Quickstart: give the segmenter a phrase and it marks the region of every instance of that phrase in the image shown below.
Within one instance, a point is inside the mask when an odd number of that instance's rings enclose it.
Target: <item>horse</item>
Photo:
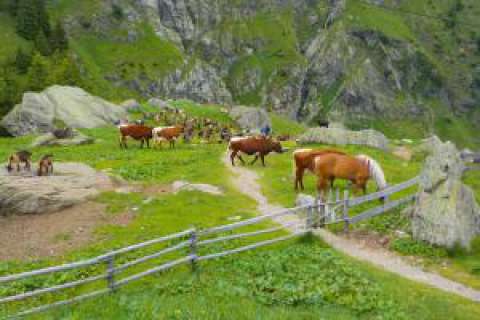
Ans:
[[[13,171],[14,165],[16,165],[18,173],[20,170],[20,163],[24,163],[24,169],[30,171],[31,167],[31,158],[32,154],[28,151],[23,150],[15,153],[10,156],[8,161],[7,170],[9,172]]]
[[[39,162],[38,169],[38,173],[37,171],[38,176],[46,176],[50,174],[53,174],[53,155],[49,155],[44,155]]]
[[[149,148],[149,142],[152,137],[152,128],[147,126],[135,124],[124,124],[118,126],[120,133],[120,148],[127,148],[127,137],[130,137],[136,140],[142,141],[140,147],[143,148],[145,141]]]
[[[366,155],[362,155],[355,157],[340,154],[330,153],[315,158],[314,161],[313,171],[318,178],[317,185],[317,189],[322,197],[334,179],[350,180],[353,185],[355,191],[362,191],[366,194],[367,183],[370,178],[374,179],[379,190],[386,188],[387,185],[383,171],[378,163],[374,160]]]
[[[228,149],[231,151],[230,157],[232,166],[236,166],[234,161],[235,157],[239,158],[244,165],[246,163],[242,158],[239,153],[243,153],[249,155],[255,155],[254,160],[249,164],[253,165],[260,157],[264,167],[265,165],[265,156],[272,152],[280,153],[284,152],[280,142],[270,139],[272,138],[258,137],[248,137],[239,137],[231,138]]]
[[[300,186],[301,190],[304,190],[303,179],[304,173],[306,169],[313,173],[314,161],[315,157],[321,156],[332,153],[342,155],[346,155],[344,152],[332,149],[317,150],[311,149],[298,149],[293,152],[294,162],[293,161],[294,167],[295,180],[294,187],[297,192]],[[334,179],[331,182],[333,188]]]

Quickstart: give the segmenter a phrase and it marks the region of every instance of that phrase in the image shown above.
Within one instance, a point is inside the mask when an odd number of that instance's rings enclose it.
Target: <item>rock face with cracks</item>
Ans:
[[[384,150],[387,150],[389,142],[387,138],[380,132],[373,130],[367,130],[355,131],[338,128],[313,128],[309,130],[299,138],[299,142],[303,144],[314,143],[322,143],[336,145],[347,145],[347,144],[368,146]]]
[[[462,178],[465,166],[455,145],[449,142],[443,143],[436,141],[432,146],[432,154],[427,158],[425,166],[421,174],[420,188],[415,206],[413,211],[412,228],[414,238],[426,241],[432,244],[444,246],[451,248],[458,245],[468,249],[473,238],[480,233],[480,208],[471,189],[462,183]]]
[[[91,95],[82,89],[74,87],[57,86],[53,86],[40,93],[28,92],[24,94],[22,103],[18,105],[0,121],[0,126],[4,127],[11,135],[16,136],[39,133],[47,133],[55,130],[57,122],[72,128],[93,128],[108,125],[126,117],[127,113],[125,109],[97,97]]]

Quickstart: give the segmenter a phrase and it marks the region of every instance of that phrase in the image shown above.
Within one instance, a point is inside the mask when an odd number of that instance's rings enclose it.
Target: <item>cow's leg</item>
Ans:
[[[262,154],[260,156],[262,163],[263,167],[267,166],[265,164],[265,156],[266,155]]]
[[[144,139],[143,138],[141,139],[140,148],[143,149],[144,143]]]
[[[235,166],[235,158],[237,155],[238,151],[232,151],[230,155],[230,159],[231,159],[232,166]]]
[[[259,156],[260,155],[256,154],[254,159],[250,162],[250,166],[251,165],[255,164],[259,157]]]
[[[147,138],[146,140],[147,148],[150,148],[150,139]]]
[[[237,157],[238,157],[244,166],[246,163],[240,154],[238,154]]]

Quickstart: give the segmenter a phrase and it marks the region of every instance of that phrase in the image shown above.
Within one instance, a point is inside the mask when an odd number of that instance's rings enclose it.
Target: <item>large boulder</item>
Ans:
[[[99,185],[103,180],[108,179],[105,175],[98,173],[90,167],[79,163],[54,163],[54,175],[39,177],[35,175],[35,171],[18,173],[14,172],[10,174],[6,171],[5,166],[0,167],[0,216],[6,216],[14,214],[39,214],[53,212],[78,204],[99,194],[101,188]]]
[[[53,131],[58,123],[74,128],[92,128],[104,126],[115,122],[126,117],[127,113],[125,109],[104,100],[98,97],[92,96],[80,88],[60,86],[55,85],[40,93],[26,92],[23,97],[22,103],[18,105],[0,121],[0,126],[4,127],[11,135],[16,136],[38,133],[45,133]]]
[[[157,98],[152,98],[148,100],[148,104],[158,109],[172,109],[172,107],[165,101],[161,99]]]
[[[271,121],[267,112],[263,109],[251,107],[241,106],[234,106],[229,112],[230,117],[243,129],[248,129],[252,131],[257,131],[266,125],[271,126]]]
[[[32,142],[31,147],[46,146],[64,146],[77,145],[90,144],[94,142],[94,139],[83,134],[76,130],[72,130],[72,135],[64,138],[60,138],[56,137],[54,133],[49,133],[42,135],[38,137]]]
[[[384,150],[388,150],[389,141],[383,134],[377,131],[369,129],[367,130],[355,131],[339,128],[325,128],[311,128],[299,138],[299,143],[303,144],[314,143],[320,143],[336,145],[346,145],[350,144],[355,145],[361,145],[368,146]]]
[[[134,99],[130,99],[121,103],[120,106],[124,108],[127,112],[136,112],[141,110],[141,106],[139,102]]]
[[[480,208],[476,202],[474,193],[471,189],[462,183],[462,177],[465,170],[465,166],[460,154],[452,142],[442,143],[437,141],[432,147],[432,153],[427,159],[421,175],[419,195],[413,211],[412,222],[412,229],[414,238],[426,241],[432,244],[444,246],[451,248],[457,244],[469,249],[471,241],[480,231]]]

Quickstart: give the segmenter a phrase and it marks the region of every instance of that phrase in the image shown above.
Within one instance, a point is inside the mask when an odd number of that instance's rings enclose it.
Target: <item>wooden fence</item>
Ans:
[[[194,270],[198,262],[217,258],[257,248],[293,238],[306,233],[318,226],[339,223],[344,223],[346,231],[350,225],[378,215],[415,199],[415,194],[393,201],[385,201],[382,205],[366,211],[353,217],[349,216],[349,209],[365,203],[383,198],[387,199],[394,194],[414,186],[418,183],[418,177],[388,188],[382,191],[357,198],[350,199],[347,190],[342,199],[337,189],[335,200],[331,194],[326,202],[316,201],[312,204],[291,208],[226,225],[200,230],[194,228],[177,233],[119,249],[91,259],[17,274],[0,277],[0,285],[38,276],[51,274],[103,264],[105,265],[105,272],[95,276],[45,288],[33,290],[15,295],[0,298],[0,305],[24,300],[59,291],[97,282],[104,281],[106,288],[80,295],[70,299],[55,302],[37,307],[14,314],[9,318],[17,318],[48,310],[55,307],[75,303],[111,292],[131,282],[156,273],[184,264],[190,264]],[[287,228],[292,232],[287,235],[220,252],[203,255],[198,255],[198,248],[210,244],[272,233]],[[119,278],[120,273],[130,268],[184,248],[188,251],[187,255],[124,278]],[[257,224],[266,220],[273,219],[288,215],[299,216],[305,214],[305,222],[300,219],[274,227],[244,233],[224,235],[220,234],[250,225]],[[167,242],[168,241],[178,241],[178,243],[151,254],[117,265],[114,261],[119,261],[119,257],[131,252]],[[336,210],[342,210],[341,216],[336,218]]]

